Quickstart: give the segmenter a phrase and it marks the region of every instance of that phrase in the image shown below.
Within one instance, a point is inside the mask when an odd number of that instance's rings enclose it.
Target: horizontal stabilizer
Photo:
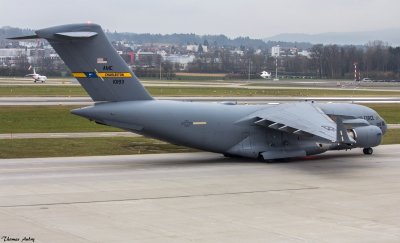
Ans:
[[[37,35],[27,35],[29,36],[25,36],[11,37],[6,39],[13,40],[18,40],[33,39],[37,39],[41,38]]]
[[[76,32],[64,32],[56,33],[55,35],[60,37],[75,38],[88,38],[93,37],[99,34],[95,33],[97,32],[81,31],[83,32],[80,31]]]

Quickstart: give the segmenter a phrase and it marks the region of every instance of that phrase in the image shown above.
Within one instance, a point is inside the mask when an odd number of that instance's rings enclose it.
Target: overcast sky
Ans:
[[[0,26],[10,26],[36,29],[61,24],[85,22],[90,21],[102,25],[104,29],[121,32],[150,33],[185,33],[208,34],[224,34],[230,37],[247,36],[258,38],[268,37],[282,33],[297,33],[346,32],[400,28],[400,0],[254,0],[110,0],[106,1],[102,0],[0,0]]]

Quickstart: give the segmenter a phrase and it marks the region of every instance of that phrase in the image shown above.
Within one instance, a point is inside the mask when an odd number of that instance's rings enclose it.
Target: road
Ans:
[[[2,235],[15,238],[32,237],[37,242],[79,243],[84,242],[246,242],[400,242],[400,236],[400,151],[400,145],[378,146],[373,156],[363,156],[360,150],[342,152],[331,152],[318,156],[278,163],[269,164],[240,159],[228,159],[216,154],[202,153],[62,158],[13,159],[0,160],[0,227]]]

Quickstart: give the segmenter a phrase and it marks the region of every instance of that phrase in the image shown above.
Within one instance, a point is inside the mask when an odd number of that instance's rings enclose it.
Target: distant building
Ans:
[[[195,60],[195,56],[193,55],[170,55],[166,56],[163,56],[163,60],[165,61],[169,61],[172,63],[174,63],[179,64],[179,68],[182,70],[185,70],[187,67],[187,65]]]
[[[291,47],[290,49],[289,47],[288,54],[286,55],[294,57],[295,56],[297,55],[299,51],[298,48],[294,47]]]
[[[156,55],[155,53],[146,51],[141,51],[141,50],[137,52],[136,56],[136,60],[139,61],[141,59],[145,58],[147,56],[152,56]]]
[[[135,58],[135,65],[141,66],[144,67],[153,67],[157,65],[158,62],[159,64],[159,55],[153,52],[140,50],[136,53]]]
[[[3,57],[18,57],[23,55],[27,55],[27,50],[24,48],[3,48],[1,49],[0,50],[0,56]]]
[[[309,58],[311,58],[311,53],[310,52],[306,50],[301,50],[303,51],[299,51],[298,54],[299,56],[303,56]]]
[[[271,50],[271,55],[274,57],[279,57],[281,52],[281,49],[279,45],[275,46],[273,46]]]
[[[157,51],[156,53],[161,56],[163,57],[167,56],[168,53],[164,50],[159,50],[161,51]]]
[[[35,48],[39,45],[36,43],[36,40],[35,42],[31,41],[20,41],[19,44],[21,46],[29,48]]]
[[[237,49],[229,51],[232,53],[230,54],[236,54],[242,56],[244,56],[244,51],[243,51],[239,49]]]
[[[187,45],[186,50],[188,51],[195,52],[199,52],[199,46],[201,45]],[[208,52],[208,46],[202,45],[201,46],[202,48],[204,53]]]
[[[21,63],[25,63],[27,61],[26,56],[27,58],[27,50],[24,48],[1,48],[0,51],[0,65],[5,67],[9,66],[13,66],[17,65]]]

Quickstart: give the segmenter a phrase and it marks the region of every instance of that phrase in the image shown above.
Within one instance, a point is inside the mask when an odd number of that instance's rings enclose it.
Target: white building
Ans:
[[[273,46],[271,52],[272,56],[275,57],[279,57],[280,55],[280,53],[281,49],[279,45],[275,46]]]
[[[299,51],[298,54],[299,56],[303,56],[309,58],[311,58],[311,53],[310,52],[306,50],[301,50],[303,51]]]
[[[236,54],[242,56],[244,56],[244,51],[243,51],[239,49],[237,49],[229,51],[232,53],[230,54]]]
[[[195,60],[195,56],[193,55],[169,55],[167,56],[163,56],[163,60],[165,61],[169,61],[172,63],[176,63],[180,65],[180,69],[182,70],[186,69],[187,65]]]
[[[16,48],[1,48],[0,51],[0,66],[13,66],[20,62],[24,60],[26,60],[27,53],[26,49]]]
[[[38,44],[35,40],[34,42],[32,41],[21,41],[20,40],[19,45],[22,46],[29,48],[35,48],[39,45]]]
[[[194,52],[198,52],[199,50],[199,45],[187,45],[186,50],[189,51]],[[204,45],[201,45],[203,50],[203,52],[206,52],[204,53],[208,52],[208,47]]]
[[[27,55],[27,53],[26,49],[18,48],[1,48],[0,51],[0,57],[19,57],[25,55]]]
[[[156,53],[161,56],[163,57],[167,56],[168,53],[164,50],[160,50],[162,51],[157,51]]]

